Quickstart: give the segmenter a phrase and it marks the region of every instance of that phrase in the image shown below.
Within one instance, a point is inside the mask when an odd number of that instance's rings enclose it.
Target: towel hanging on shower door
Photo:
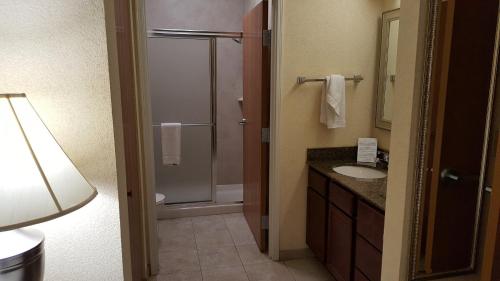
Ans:
[[[162,159],[163,165],[180,165],[181,161],[181,123],[161,123],[161,139],[162,155]]]

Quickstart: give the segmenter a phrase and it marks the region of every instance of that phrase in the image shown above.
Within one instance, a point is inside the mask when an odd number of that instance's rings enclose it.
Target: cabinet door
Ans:
[[[326,199],[321,196],[312,189],[308,187],[307,204],[307,216],[306,237],[306,241],[312,251],[322,263],[325,261],[325,248],[326,224],[327,206]]]
[[[364,274],[369,280],[374,281],[381,281],[382,257],[382,253],[379,251],[365,239],[358,235],[356,238],[356,255],[355,262],[356,268]]]
[[[354,277],[354,281],[370,281],[369,279],[362,274],[359,270],[355,270]]]
[[[329,217],[327,243],[328,247],[327,254],[327,260],[326,265],[328,269],[337,281],[348,281],[352,280],[353,242],[353,220],[342,212],[341,210],[330,204],[329,209]]]

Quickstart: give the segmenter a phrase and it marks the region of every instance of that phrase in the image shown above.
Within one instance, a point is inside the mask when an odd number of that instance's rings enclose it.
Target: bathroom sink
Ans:
[[[332,168],[334,172],[347,176],[355,178],[366,179],[377,179],[386,178],[388,174],[384,171],[374,168],[362,166],[358,166],[347,165],[343,166],[340,166]]]

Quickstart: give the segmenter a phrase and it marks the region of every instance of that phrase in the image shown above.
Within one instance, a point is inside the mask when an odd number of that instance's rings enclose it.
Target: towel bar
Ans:
[[[214,126],[214,124],[208,123],[181,123],[181,125],[182,127],[187,126]],[[161,127],[161,124],[154,124],[151,126],[156,127]]]
[[[302,84],[308,82],[324,82],[327,80],[324,78],[308,78],[303,76],[299,76],[297,79],[297,84]],[[358,83],[364,80],[364,79],[362,75],[357,74],[350,77],[345,77],[345,80],[348,81],[355,81],[353,82]]]

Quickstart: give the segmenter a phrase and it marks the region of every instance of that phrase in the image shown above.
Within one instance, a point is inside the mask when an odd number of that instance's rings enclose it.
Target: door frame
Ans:
[[[151,173],[151,163],[147,160],[154,155],[144,148],[148,145],[144,138],[142,125],[151,116],[143,114],[141,110],[144,101],[140,95],[147,86],[144,82],[143,72],[144,66],[138,58],[138,51],[143,48],[137,40],[137,25],[143,20],[134,13],[136,5],[135,0],[122,0],[123,6],[116,6],[116,1],[105,1],[104,3],[110,83],[112,102],[113,128],[115,136],[118,195],[120,214],[123,276],[124,280],[147,279],[158,272],[157,235],[156,230],[155,194],[146,187],[152,185],[148,172]],[[125,49],[131,51],[125,55],[130,57],[130,61],[124,62],[133,69],[130,79],[134,82],[129,89],[132,96],[128,102],[123,100],[120,76],[120,54]],[[121,32],[128,36],[127,42],[122,45],[118,42],[117,32]],[[134,127],[125,132],[124,115],[129,120],[133,120]],[[116,25],[118,17],[122,17],[122,23],[126,22],[127,27]],[[137,172],[131,175],[125,169],[130,165]],[[126,14],[117,15],[119,7],[125,7]],[[134,155],[127,164],[126,157],[127,153]],[[129,183],[128,177],[135,178],[136,183]],[[131,215],[130,208],[139,213]],[[128,142],[128,138],[135,140]]]
[[[271,9],[270,18],[272,31],[271,60],[271,77],[270,142],[269,177],[269,246],[268,255],[273,260],[279,260],[280,248],[280,233],[279,229],[280,217],[280,200],[279,157],[279,131],[281,102],[282,74],[281,63],[282,65],[282,36],[284,0],[269,0],[268,2]],[[137,68],[135,69],[138,79],[137,94],[141,102],[138,109],[137,117],[142,123],[139,124],[143,138],[142,149],[142,161],[147,165],[146,169],[150,172],[144,172],[145,179],[143,180],[150,186],[154,186],[154,176],[152,148],[152,129],[142,124],[151,122],[150,112],[151,112],[148,81],[147,69],[147,53],[146,46],[147,34],[144,1],[131,1],[136,3],[130,6],[132,21],[134,22],[133,29],[134,37],[137,41],[134,45],[134,50]],[[131,221],[130,228],[136,227]],[[143,202],[143,206],[148,205],[148,202]],[[149,223],[155,223],[152,218]],[[149,253],[151,249],[144,249]]]

